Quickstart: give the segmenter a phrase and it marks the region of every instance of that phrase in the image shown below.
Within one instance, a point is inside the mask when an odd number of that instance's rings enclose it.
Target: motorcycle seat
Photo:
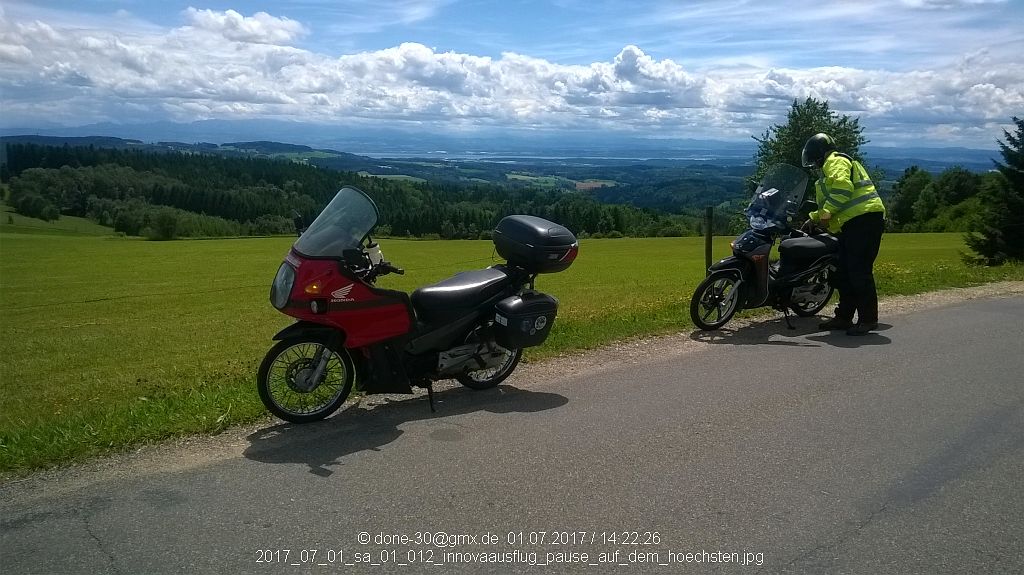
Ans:
[[[466,313],[487,300],[501,293],[511,282],[511,278],[499,268],[494,267],[485,269],[461,272],[434,284],[419,288],[412,292],[411,299],[414,308],[421,319],[430,323],[455,319]]]
[[[789,259],[802,261],[815,259],[838,251],[838,238],[828,234],[818,234],[813,236],[785,239],[779,245],[780,257],[784,260]]]

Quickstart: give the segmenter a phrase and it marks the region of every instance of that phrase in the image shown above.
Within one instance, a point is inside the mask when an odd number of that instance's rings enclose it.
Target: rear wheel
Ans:
[[[828,268],[822,270],[805,284],[794,289],[794,292],[801,289],[803,302],[791,304],[791,308],[799,317],[809,317],[817,315],[829,302],[834,291],[833,286],[829,283]]]
[[[691,318],[697,327],[703,330],[715,330],[725,325],[731,318],[737,310],[740,296],[740,287],[741,281],[738,274],[732,273],[719,273],[707,277],[697,288],[691,300],[690,309]]]
[[[460,374],[455,377],[458,382],[467,387],[476,390],[483,390],[495,387],[507,378],[516,368],[521,358],[523,350],[519,348],[515,349],[507,349],[497,344],[492,338],[487,342],[488,354],[493,354],[497,362],[493,367],[486,367],[481,369]],[[466,343],[478,343],[484,330],[479,328],[467,336]]]
[[[354,366],[347,350],[333,350],[324,339],[313,336],[300,336],[281,341],[273,346],[262,362],[257,375],[257,387],[261,400],[269,411],[281,419],[294,423],[307,423],[323,419],[339,408],[349,395],[354,379]]]

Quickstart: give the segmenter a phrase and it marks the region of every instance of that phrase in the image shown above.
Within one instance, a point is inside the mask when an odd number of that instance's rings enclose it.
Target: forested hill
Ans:
[[[742,227],[741,211],[749,197],[751,164],[716,165],[708,160],[519,157],[478,159],[442,158],[386,160],[299,145],[265,141],[216,143],[144,142],[104,137],[7,136],[0,139],[0,180],[9,184],[9,204],[22,214],[53,220],[62,214],[87,217],[126,234],[162,238],[293,233],[295,213],[312,218],[342,185],[356,185],[374,197],[381,209],[381,233],[402,236],[465,238],[484,237],[502,216],[512,213],[530,213],[562,223],[580,235],[696,235],[705,206],[717,206],[714,233],[729,234]],[[920,150],[871,150],[870,166],[887,174],[875,180],[891,211],[893,225],[906,230],[963,231],[976,225],[976,197],[986,178],[968,171],[991,162],[989,152],[948,149],[949,157],[920,162],[881,154],[919,154]]]
[[[587,192],[516,181],[514,186],[479,182],[443,183],[374,177],[353,172],[319,168],[297,160],[170,151],[128,146],[119,148],[39,145],[25,142],[5,144],[6,158],[0,176],[9,186],[8,203],[24,215],[53,220],[62,214],[87,217],[129,235],[146,235],[158,239],[292,233],[294,213],[312,218],[343,185],[354,185],[371,195],[381,210],[381,235],[475,238],[488,233],[502,216],[513,213],[528,213],[559,222],[581,235],[678,235],[698,233],[695,216],[670,215],[628,206],[600,204]]]

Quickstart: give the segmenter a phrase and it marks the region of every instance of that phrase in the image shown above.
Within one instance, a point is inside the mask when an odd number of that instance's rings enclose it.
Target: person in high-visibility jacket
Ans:
[[[820,324],[820,329],[845,330],[848,335],[865,335],[878,328],[878,299],[873,273],[873,266],[878,253],[885,224],[885,207],[863,165],[847,155],[837,151],[834,140],[826,134],[820,133],[808,139],[802,151],[803,167],[818,169],[820,177],[815,184],[817,210],[809,214],[810,219],[839,237],[839,267],[838,280],[839,302],[833,318]],[[855,313],[858,321],[853,321]]]

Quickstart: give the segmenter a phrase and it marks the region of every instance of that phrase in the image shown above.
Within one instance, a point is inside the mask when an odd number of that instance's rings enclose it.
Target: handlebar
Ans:
[[[808,219],[803,223],[798,231],[799,231],[806,235],[814,235],[819,233],[823,233],[827,232],[827,229],[823,227],[818,223],[810,219]]]
[[[394,273],[398,275],[404,275],[405,271],[404,269],[395,266],[391,263],[386,261],[382,261],[377,267],[381,270],[378,275],[385,275],[390,273]]]
[[[406,271],[384,260],[380,247],[377,243],[370,240],[367,246],[353,249],[345,250],[344,258],[345,264],[365,281],[372,284],[381,276],[393,273],[403,276]]]
[[[393,273],[404,276],[405,270],[394,265],[386,261],[382,261],[378,264],[370,267],[362,276],[365,281],[372,284],[379,277]]]

